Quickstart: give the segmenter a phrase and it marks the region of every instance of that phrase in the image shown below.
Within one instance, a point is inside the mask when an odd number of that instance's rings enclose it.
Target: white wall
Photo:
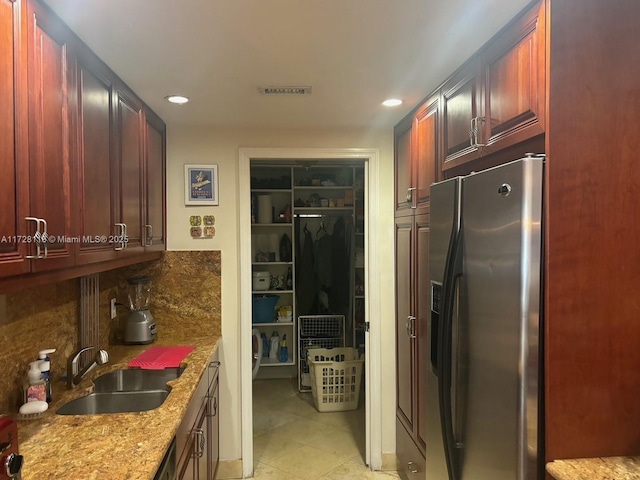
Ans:
[[[222,296],[221,403],[225,412],[221,419],[221,460],[241,459],[240,364],[239,286],[238,229],[238,164],[239,148],[375,148],[379,150],[380,167],[379,186],[381,211],[377,213],[382,230],[378,233],[381,272],[379,292],[389,292],[380,299],[382,340],[380,345],[383,365],[382,377],[382,453],[395,452],[395,378],[393,250],[394,233],[393,212],[393,129],[375,132],[367,130],[291,130],[209,129],[167,125],[167,198],[168,250],[220,250],[222,254]],[[184,163],[217,164],[219,175],[219,206],[184,206]],[[192,240],[189,233],[189,215],[215,214],[216,236],[211,239]]]

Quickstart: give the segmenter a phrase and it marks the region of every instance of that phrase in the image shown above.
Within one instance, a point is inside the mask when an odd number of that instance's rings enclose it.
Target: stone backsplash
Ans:
[[[135,265],[101,273],[99,279],[99,313],[100,345],[108,350],[108,345],[121,342],[120,329],[128,316],[127,279],[134,276],[147,275],[152,278],[152,288],[150,309],[156,321],[159,336],[170,336],[174,330],[189,326],[203,329],[203,333],[221,335],[221,255],[220,251],[206,251],[190,252],[172,251],[165,252],[160,260]],[[47,348],[57,348],[56,353],[52,354],[52,378],[60,379],[66,367],[66,360],[78,347],[79,304],[80,288],[78,278],[0,296],[0,413],[14,414],[22,401],[22,389],[29,363],[37,358],[38,351]],[[123,306],[117,308],[118,320],[110,321],[110,299],[115,297]],[[58,382],[53,385],[62,388],[62,384]]]

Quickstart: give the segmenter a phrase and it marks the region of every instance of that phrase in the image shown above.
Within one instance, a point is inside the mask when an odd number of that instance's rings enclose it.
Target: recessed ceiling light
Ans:
[[[165,97],[166,100],[172,103],[179,104],[184,104],[188,102],[189,98],[184,96],[178,95],[170,95]]]
[[[401,105],[403,103],[402,100],[398,99],[388,99],[384,101],[383,100],[382,105],[389,107],[392,107]]]

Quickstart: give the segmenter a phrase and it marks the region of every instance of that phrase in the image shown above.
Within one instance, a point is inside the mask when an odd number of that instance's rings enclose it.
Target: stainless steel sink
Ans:
[[[160,406],[165,400],[169,393],[167,390],[158,390],[154,391],[119,392],[101,393],[93,393],[69,402],[57,410],[57,414],[64,415],[75,415],[98,414],[138,412],[151,410]]]
[[[161,370],[127,369],[116,370],[102,375],[94,379],[94,393],[74,400],[62,406],[56,413],[62,415],[78,415],[138,412],[151,410],[160,407],[169,394],[168,382],[177,378],[181,375],[184,369],[180,368],[168,368]]]
[[[93,380],[95,387],[93,391],[97,393],[114,392],[139,391],[162,390],[168,390],[166,383],[177,378],[183,373],[183,368],[169,368],[161,370],[127,369],[116,370],[102,375]]]

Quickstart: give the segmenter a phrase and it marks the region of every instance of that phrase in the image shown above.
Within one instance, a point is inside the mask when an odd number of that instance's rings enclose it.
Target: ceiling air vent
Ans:
[[[265,95],[292,95],[296,96],[301,95],[311,95],[312,86],[259,86],[258,89],[259,93]]]

